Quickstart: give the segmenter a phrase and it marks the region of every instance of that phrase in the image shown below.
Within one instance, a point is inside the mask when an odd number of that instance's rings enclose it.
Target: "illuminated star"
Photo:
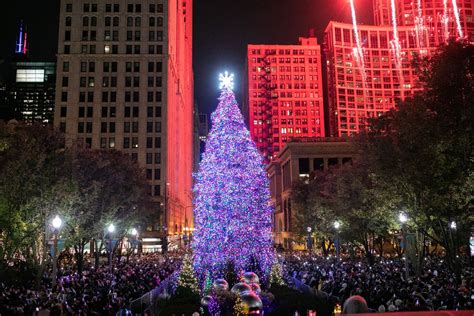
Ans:
[[[225,89],[233,90],[234,86],[234,74],[229,74],[226,70],[223,75],[222,72],[219,76],[220,85],[219,86],[220,90]]]

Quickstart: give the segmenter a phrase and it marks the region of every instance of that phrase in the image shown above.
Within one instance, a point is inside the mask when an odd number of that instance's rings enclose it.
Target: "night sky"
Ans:
[[[322,33],[329,20],[351,22],[348,0],[194,0],[194,51],[195,97],[202,112],[211,112],[217,104],[216,99],[219,95],[217,79],[219,73],[226,69],[236,74],[236,91],[240,102],[241,99],[241,83],[245,68],[246,44],[296,44],[299,36],[307,36],[311,28],[315,29],[318,41],[322,43]],[[59,0],[2,0],[0,4],[1,17],[0,22],[1,37],[0,44],[0,58],[10,57],[14,49],[15,38],[19,22],[22,18],[28,26],[30,42],[30,57],[34,60],[43,60],[54,61],[57,47],[57,30],[59,10]],[[359,23],[372,23],[372,0],[355,0]]]

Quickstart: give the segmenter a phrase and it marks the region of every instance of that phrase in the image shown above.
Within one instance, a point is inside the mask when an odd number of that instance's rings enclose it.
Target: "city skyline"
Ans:
[[[322,0],[314,1],[304,0],[293,2],[281,0],[275,1],[265,0],[257,4],[249,0],[239,2],[210,0],[194,6],[194,58],[193,63],[195,75],[195,98],[201,112],[209,114],[214,110],[215,101],[219,94],[217,82],[218,74],[227,69],[236,75],[236,98],[242,103],[244,90],[242,84],[245,77],[245,63],[247,44],[294,44],[300,36],[307,36],[310,29],[315,29],[318,42],[322,43],[323,31],[330,19],[350,22],[350,9],[347,1],[339,0],[328,5]],[[16,3],[5,2],[0,5],[2,11],[10,13],[0,22],[0,26],[5,32],[5,40],[0,43],[0,59],[5,59],[14,52],[19,25],[22,19],[29,32],[30,57],[34,60],[55,61],[56,57],[59,16],[59,0],[42,3],[30,0]],[[361,0],[356,5],[360,13],[360,22],[369,24],[373,21],[372,0]],[[243,18],[247,23],[241,23]]]

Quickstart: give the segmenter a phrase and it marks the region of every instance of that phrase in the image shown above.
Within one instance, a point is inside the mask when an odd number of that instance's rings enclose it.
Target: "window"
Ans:
[[[160,180],[161,178],[161,170],[159,169],[155,169],[154,175],[154,179],[156,180]]]
[[[97,4],[92,4],[91,7],[91,12],[97,12]]]
[[[61,102],[67,102],[68,98],[68,94],[67,91],[62,91],[61,94]]]
[[[111,149],[115,148],[115,139],[114,137],[110,137],[109,140],[109,148],[113,148]]]
[[[152,148],[153,146],[153,138],[151,137],[147,137],[146,140],[146,148]]]
[[[62,87],[68,87],[68,77],[63,76],[62,79]]]
[[[155,137],[155,148],[161,148],[161,137]]]
[[[132,11],[133,13],[133,4],[128,4],[127,8],[127,12],[131,13]]]
[[[156,9],[155,4],[150,4],[149,7],[149,13],[155,13]]]
[[[156,65],[156,72],[162,72],[162,62],[157,62]]]
[[[83,27],[85,27],[89,26],[89,17],[85,16],[84,18],[83,16]]]
[[[71,31],[67,30],[69,31],[65,31],[65,33],[64,40],[66,41],[70,41],[71,39]]]
[[[152,169],[146,169],[146,178],[147,180],[151,180],[152,178]]]
[[[119,25],[119,17],[114,17],[113,20],[113,25],[114,27],[118,27]]]
[[[89,72],[95,72],[95,62],[89,62]]]
[[[141,4],[136,4],[135,7],[135,11],[136,13],[140,13],[141,11]]]
[[[135,27],[140,27],[141,25],[141,17],[135,17]]]
[[[157,20],[157,26],[163,26],[163,18],[162,17],[158,17]]]
[[[105,25],[106,27],[110,27],[111,25],[112,20],[111,17],[107,16],[106,18],[105,16]]]
[[[66,12],[72,12],[72,3],[68,3],[67,5],[66,3]]]
[[[67,115],[67,108],[65,107],[61,107],[60,110],[60,117],[66,117]]]
[[[90,12],[90,5],[87,3],[86,2],[83,6],[83,12]]]
[[[139,146],[138,141],[138,137],[132,137],[132,148],[138,148]]]
[[[64,45],[64,54],[70,54],[70,45]]]
[[[64,122],[60,122],[59,128],[60,132],[65,133],[66,131],[66,123]]]
[[[161,164],[161,153],[155,153],[155,164]]]
[[[69,72],[69,63],[68,61],[64,61],[63,64],[63,72]]]
[[[119,4],[115,4],[113,6],[115,14],[116,13],[120,11],[120,5]]]
[[[111,51],[110,46],[111,45],[105,45],[104,48],[104,53],[106,54],[110,54]]]
[[[65,21],[65,25],[66,27],[70,27],[72,24],[72,17],[68,16],[69,17],[66,17]]]
[[[151,153],[147,153],[146,156],[146,164],[152,164],[153,162],[153,154]]]
[[[130,148],[130,139],[129,137],[125,137],[123,140],[123,148]]]
[[[130,133],[130,122],[124,122],[124,133]]]
[[[160,193],[161,189],[160,191],[160,185],[155,185],[154,188],[154,195],[156,196],[160,196],[161,192]]]
[[[105,12],[109,13],[112,12],[112,4],[106,4],[105,7]]]

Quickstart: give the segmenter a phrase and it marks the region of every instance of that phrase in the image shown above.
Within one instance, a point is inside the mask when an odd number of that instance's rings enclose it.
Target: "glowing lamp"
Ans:
[[[115,230],[115,226],[112,224],[110,224],[107,229],[109,233],[113,233]]]
[[[52,219],[52,224],[53,228],[58,229],[61,227],[62,224],[62,220],[61,219],[57,214],[53,220]]]

